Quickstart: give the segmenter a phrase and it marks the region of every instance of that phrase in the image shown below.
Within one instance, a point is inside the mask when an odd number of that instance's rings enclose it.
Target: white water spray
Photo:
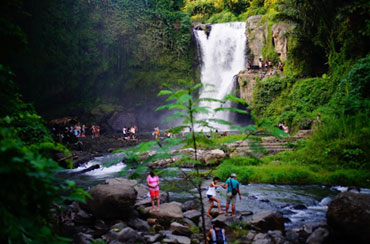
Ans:
[[[246,59],[245,55],[246,41],[246,37],[245,33],[246,29],[244,22],[230,22],[232,23],[213,24],[208,39],[206,33],[202,30],[193,30],[200,49],[202,63],[201,70],[201,81],[203,85],[208,84],[212,85],[213,87],[201,90],[200,98],[210,97],[218,99],[223,99],[227,94],[231,93],[233,86],[233,77],[246,67]],[[213,118],[227,120],[231,119],[228,111],[220,111],[212,115]],[[207,106],[213,109],[218,108],[220,104],[213,102],[202,102],[199,106]],[[211,124],[223,130],[228,130],[229,128],[223,125],[217,125]],[[215,93],[206,93],[205,90],[215,90]],[[197,119],[204,119],[201,114]]]

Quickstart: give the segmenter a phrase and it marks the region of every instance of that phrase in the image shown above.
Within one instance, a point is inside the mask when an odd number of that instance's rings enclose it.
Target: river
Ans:
[[[313,185],[284,185],[262,184],[250,184],[246,185],[241,185],[240,190],[242,194],[242,201],[237,200],[237,211],[249,211],[257,213],[269,210],[277,210],[283,213],[284,217],[290,220],[285,224],[287,228],[298,227],[308,222],[314,222],[324,220],[328,205],[333,197],[341,191],[345,191],[348,187],[335,186]],[[91,187],[98,184],[104,183],[105,179],[126,176],[119,176],[119,173],[127,166],[120,160],[124,156],[123,152],[118,154],[108,154],[104,156],[97,157],[76,169],[66,171],[65,174],[69,179],[75,180],[78,186],[87,190]],[[165,189],[167,185],[177,182],[182,186],[169,191],[169,195],[170,201],[174,201],[183,202],[194,199],[196,193],[195,189],[185,182],[179,177],[163,177],[161,180],[161,190]],[[97,164],[100,165],[100,168],[81,174],[74,174],[77,172]],[[223,207],[226,203],[225,198],[225,189],[220,189],[218,195]],[[211,180],[209,179],[203,183],[204,194]],[[365,189],[361,188],[362,193],[370,194],[370,189]],[[105,166],[107,163],[117,161],[108,167]],[[192,169],[184,169],[185,171]]]

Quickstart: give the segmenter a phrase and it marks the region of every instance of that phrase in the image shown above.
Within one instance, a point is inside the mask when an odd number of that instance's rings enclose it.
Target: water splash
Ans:
[[[203,30],[193,30],[200,49],[200,54],[202,63],[201,68],[201,82],[204,84],[210,84],[215,92],[211,94],[205,92],[210,89],[203,89],[200,94],[200,98],[210,97],[218,99],[223,99],[227,94],[231,93],[233,86],[233,77],[246,67],[246,57],[245,53],[247,40],[245,35],[246,27],[244,22],[233,22],[229,23],[215,24],[211,26],[211,30],[208,37]],[[211,117],[218,119],[229,120],[231,114],[227,111],[219,111]],[[213,110],[219,106],[219,104],[214,102],[202,102],[199,106],[208,106]],[[228,126],[221,126],[212,124],[222,130],[229,130]],[[210,116],[204,116],[200,115],[196,119],[203,119]]]

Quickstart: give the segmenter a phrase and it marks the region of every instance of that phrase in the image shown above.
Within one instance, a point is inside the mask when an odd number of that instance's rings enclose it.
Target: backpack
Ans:
[[[213,230],[215,234],[216,240],[215,239],[213,243],[219,244],[223,244],[225,243],[224,238],[223,231],[222,233],[222,228],[219,228],[217,231],[214,227]]]
[[[230,183],[231,185],[232,191],[231,191],[233,196],[235,196],[238,192],[236,188],[235,189],[232,183],[232,179],[230,179]]]

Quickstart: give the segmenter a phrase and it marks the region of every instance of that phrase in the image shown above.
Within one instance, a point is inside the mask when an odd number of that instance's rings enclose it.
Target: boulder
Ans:
[[[188,237],[176,235],[168,234],[170,235],[165,235],[167,236],[163,239],[162,243],[169,243],[186,244],[190,244],[191,242],[191,241]]]
[[[110,118],[109,117],[108,124],[113,130],[118,131],[122,131],[123,127],[129,127],[127,126],[137,125],[136,117],[135,114],[131,113],[123,112],[115,112]]]
[[[185,202],[184,202],[182,206],[183,213],[184,212],[191,210],[194,210],[197,206],[196,202],[193,200],[189,200]]]
[[[189,227],[176,222],[172,222],[174,223],[171,223],[170,228],[171,232],[176,235],[188,236],[192,235],[191,234]]]
[[[307,238],[306,243],[309,244],[321,244],[326,242],[324,241],[328,238],[329,234],[328,230],[323,228],[319,227]]]
[[[80,224],[89,225],[93,225],[95,221],[95,219],[92,215],[87,213],[83,210],[82,209],[78,211],[74,218],[74,222]]]
[[[234,218],[234,217],[228,215],[228,216],[223,215],[225,214],[221,214],[214,219],[213,218],[212,223],[219,222],[223,224],[224,226],[228,226],[229,227],[235,224],[240,223],[240,220],[238,218]]]
[[[153,243],[157,241],[161,238],[161,235],[160,234],[157,234],[153,235],[145,235],[144,237],[145,241],[149,243]]]
[[[133,187],[125,185],[97,185],[90,189],[89,192],[92,198],[87,198],[86,202],[86,206],[89,211],[93,213],[96,217],[104,219],[117,219],[126,217],[130,215],[130,211],[134,205],[136,200],[137,192]]]
[[[201,212],[197,210],[188,210],[190,211],[186,211],[184,214],[184,217],[189,219],[194,222],[198,222],[201,215]]]
[[[225,158],[225,152],[223,150],[217,149],[212,150],[206,151],[203,157],[204,162],[207,164],[218,162],[224,158]]]
[[[143,239],[139,234],[138,232],[129,227],[126,227],[118,232],[111,230],[105,235],[103,237],[106,241],[110,242],[115,240],[119,241],[123,243],[139,243],[143,241]]]
[[[253,215],[250,221],[251,226],[255,229],[262,232],[266,232],[269,230],[277,230],[284,231],[284,221],[283,217],[279,212],[275,211],[268,211]]]
[[[151,199],[148,195],[148,187],[143,184],[139,184],[136,180],[132,180],[121,178],[113,178],[111,179],[107,179],[106,178],[105,183],[109,185],[126,185],[134,187],[134,188],[137,192],[137,197],[135,205],[135,207],[145,206],[146,207],[151,206]],[[160,202],[163,203],[168,201],[168,193],[166,192],[160,192]]]
[[[165,226],[169,226],[171,222],[176,221],[182,221],[184,217],[183,214],[181,207],[176,203],[169,202],[171,203],[165,203],[160,205],[160,211],[151,211],[151,207],[148,207],[143,210],[143,213],[148,215],[152,218],[156,218],[160,224]]]
[[[145,232],[149,231],[150,227],[148,223],[145,221],[141,219],[137,218],[135,219],[133,219],[127,222],[128,226],[132,227],[133,228],[138,231],[142,231]]]
[[[370,240],[370,233],[369,229],[370,223],[370,195],[350,192],[342,192],[335,197],[328,206],[328,210],[326,215],[328,224],[332,230],[331,233],[341,239],[342,237],[357,241],[357,243],[363,242],[365,243]]]

